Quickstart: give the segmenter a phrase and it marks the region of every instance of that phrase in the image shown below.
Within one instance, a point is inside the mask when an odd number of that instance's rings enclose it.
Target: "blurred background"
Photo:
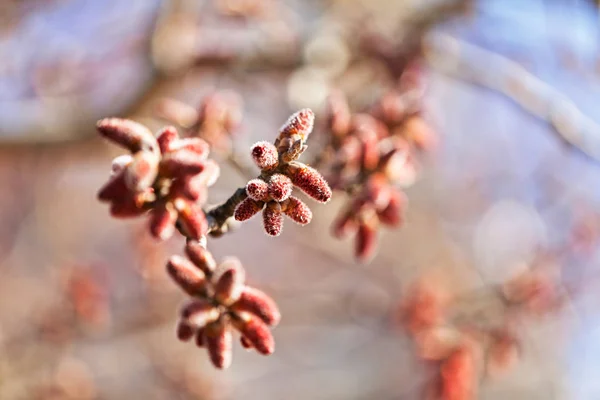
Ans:
[[[0,9],[0,222],[0,399],[420,399],[431,372],[415,355],[410,341],[393,320],[407,285],[429,271],[443,271],[447,284],[464,293],[494,285],[512,276],[511,266],[536,259],[541,251],[563,250],[583,225],[586,248],[560,252],[565,279],[581,288],[562,311],[520,327],[524,339],[519,365],[500,380],[482,382],[478,399],[599,399],[600,322],[597,271],[600,210],[600,109],[600,65],[598,7],[592,0],[83,0],[3,0]],[[245,149],[259,139],[271,140],[291,111],[311,106],[320,118],[329,90],[340,87],[358,110],[389,88],[407,63],[417,58],[424,64],[427,78],[426,117],[439,134],[439,149],[425,157],[421,179],[408,190],[410,206],[405,227],[381,234],[379,253],[368,266],[353,261],[351,243],[330,238],[330,224],[345,198],[340,194],[328,205],[313,206],[314,222],[303,228],[288,223],[278,239],[265,236],[257,218],[208,245],[218,259],[231,254],[243,260],[252,284],[273,295],[285,316],[275,332],[277,352],[266,358],[234,346],[234,365],[225,372],[214,370],[205,352],[175,340],[176,311],[184,296],[167,277],[163,266],[169,255],[182,253],[181,236],[159,244],[149,236],[144,219],[122,221],[110,218],[106,206],[96,201],[96,192],[110,173],[110,160],[120,152],[95,136],[94,121],[107,116],[126,116],[156,129],[166,125],[160,111],[166,97],[196,108],[205,95],[221,88],[238,92],[245,102],[242,130],[234,145],[248,161]],[[221,178],[209,194],[211,203],[222,201],[246,181],[239,171],[223,162]]]

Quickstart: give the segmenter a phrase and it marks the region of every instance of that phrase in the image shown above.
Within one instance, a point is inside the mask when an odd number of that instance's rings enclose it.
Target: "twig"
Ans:
[[[584,153],[595,161],[600,162],[600,125],[589,117],[583,114],[571,100],[546,83],[540,80],[517,63],[501,55],[445,34],[436,33],[425,38],[425,58],[432,67],[454,77],[498,92],[506,96],[533,115],[549,123],[564,142]]]
[[[208,233],[212,236],[220,236],[228,231],[227,221],[233,214],[238,204],[245,200],[247,196],[245,188],[238,188],[230,198],[220,205],[212,209],[206,214],[208,222]]]

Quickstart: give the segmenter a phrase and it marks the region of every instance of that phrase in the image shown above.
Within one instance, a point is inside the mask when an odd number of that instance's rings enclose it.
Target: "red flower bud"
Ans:
[[[196,331],[195,338],[195,342],[197,347],[204,347],[205,343],[205,328],[200,328]]]
[[[193,138],[186,138],[177,140],[172,146],[173,152],[185,151],[189,151],[195,154],[197,158],[205,161],[210,151],[210,147],[208,143],[200,138],[195,137]]]
[[[279,202],[283,201],[290,197],[293,189],[293,185],[289,177],[281,174],[273,174],[270,178],[268,184],[268,192],[272,200]]]
[[[178,339],[182,341],[188,341],[193,337],[195,332],[193,327],[184,321],[180,321],[177,326],[177,330],[176,331]]]
[[[167,126],[162,128],[157,135],[157,140],[161,153],[164,154],[172,150],[174,145],[179,138],[178,132],[175,127],[171,126]]]
[[[404,212],[406,208],[408,201],[407,197],[404,193],[397,190],[392,190],[390,193],[390,198],[387,206],[382,210],[378,212],[378,216],[381,222],[382,223],[389,226],[396,227],[402,224],[404,216]]]
[[[368,222],[370,223],[363,223],[359,225],[358,230],[356,237],[355,250],[355,257],[359,260],[363,262],[369,261],[374,255],[376,249],[377,241],[377,227],[375,223]]]
[[[240,221],[245,221],[249,219],[262,210],[264,206],[263,202],[256,201],[251,198],[247,198],[239,204],[235,210],[234,215],[235,220]]]
[[[198,240],[208,231],[208,224],[203,211],[196,205],[190,201],[182,198],[179,198],[174,201],[174,205],[178,212],[178,222],[185,235],[193,239]]]
[[[348,237],[355,233],[357,231],[358,227],[354,217],[355,217],[354,213],[349,212],[345,212],[339,217],[334,222],[332,228],[332,233],[335,237],[340,239]]]
[[[269,235],[274,237],[280,235],[283,227],[283,221],[282,208],[280,204],[276,202],[269,202],[263,211],[263,224],[265,232]]]
[[[327,115],[328,113],[327,127],[333,135],[340,138],[344,136],[348,133],[350,126],[351,114],[345,95],[340,91],[333,91],[327,99]]]
[[[278,163],[278,153],[276,148],[271,142],[261,141],[254,144],[251,149],[251,154],[254,161],[259,168],[263,169],[267,169],[275,167]]]
[[[206,287],[206,277],[204,272],[188,260],[180,256],[172,256],[167,263],[167,271],[173,280],[187,293],[192,296],[201,295],[205,293]]]
[[[115,200],[111,203],[110,208],[110,213],[113,217],[118,218],[129,218],[138,216],[144,214],[146,211],[139,202],[134,194],[127,193],[124,197]]]
[[[199,242],[194,240],[187,240],[185,248],[185,252],[188,258],[201,270],[207,275],[211,275],[216,268],[216,262],[214,258],[210,252]]]
[[[132,161],[133,160],[132,156],[128,154],[124,154],[113,159],[111,167],[111,172],[112,172],[111,176],[113,176],[119,173],[125,169]]]
[[[267,201],[269,193],[268,192],[268,184],[261,179],[252,179],[247,183],[246,188],[246,192],[248,196],[252,199],[258,201]]]
[[[282,211],[290,218],[295,222],[301,225],[305,225],[311,222],[312,217],[312,213],[308,206],[303,202],[299,199],[291,195],[288,199],[281,203],[282,207]]]
[[[240,313],[246,312],[257,316],[268,325],[273,326],[277,325],[280,321],[281,315],[277,306],[273,299],[263,292],[254,288],[246,286],[243,290],[239,299],[230,307],[233,312]]]
[[[154,152],[158,152],[158,145],[151,131],[145,126],[130,120],[115,118],[106,118],[97,122],[97,128],[100,134],[110,140],[134,153],[143,150]]]
[[[294,162],[288,165],[287,174],[291,179],[294,185],[296,186],[309,196],[318,201],[324,203],[328,202],[331,199],[332,193],[331,189],[326,181],[318,171],[301,163]]]
[[[220,313],[218,309],[208,302],[204,300],[194,300],[182,307],[181,316],[184,321],[194,328],[201,328],[212,322],[217,320],[220,316]]]
[[[161,176],[170,177],[180,177],[186,175],[194,175],[203,171],[204,167],[204,159],[194,152],[186,149],[168,153],[163,157],[160,163],[160,172]]]
[[[135,154],[131,163],[125,169],[125,183],[132,191],[141,191],[152,186],[158,174],[158,156],[152,152],[142,151]]]
[[[468,400],[475,399],[475,383],[476,363],[473,351],[465,347],[461,347],[451,354],[442,364],[440,373],[442,381],[442,398],[445,400]]]
[[[156,238],[160,240],[165,240],[171,237],[174,231],[178,213],[170,202],[160,201],[150,213],[150,233]]]
[[[252,343],[246,338],[244,336],[240,336],[240,342],[243,348],[248,349],[246,350],[250,350],[254,347],[252,347]]]
[[[252,345],[259,353],[266,355],[272,354],[275,349],[275,343],[272,335],[267,325],[258,318],[248,314],[237,314],[235,318],[231,318],[234,325],[240,332]]]
[[[211,324],[206,327],[204,337],[204,342],[208,351],[211,361],[216,368],[225,369],[230,366],[232,359],[232,335],[228,325],[223,321],[218,321]]]
[[[231,257],[222,262],[215,272],[213,279],[215,283],[215,298],[223,305],[228,306],[237,301],[241,295],[244,288],[245,272],[240,261],[236,258]]]
[[[299,135],[302,141],[306,141],[306,140],[313,129],[314,121],[314,114],[311,109],[306,108],[299,111],[290,116],[286,122],[280,129],[280,138],[293,136],[294,135]]]
[[[366,201],[372,205],[377,210],[385,208],[390,201],[391,195],[392,190],[384,176],[380,174],[373,174],[369,179],[365,185],[364,194]]]
[[[112,201],[121,199],[128,195],[130,191],[127,186],[125,182],[125,170],[122,170],[111,177],[107,183],[100,189],[97,196],[100,201]]]

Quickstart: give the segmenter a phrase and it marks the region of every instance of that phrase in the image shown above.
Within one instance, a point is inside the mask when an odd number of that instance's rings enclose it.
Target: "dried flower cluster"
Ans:
[[[171,257],[167,265],[167,270],[175,282],[189,295],[193,297],[182,309],[177,331],[180,340],[187,341],[194,338],[197,346],[206,348],[213,364],[218,368],[224,369],[230,365],[232,356],[232,327],[241,333],[240,341],[245,348],[254,349],[261,354],[268,355],[274,352],[275,343],[269,327],[277,326],[281,316],[275,302],[262,291],[245,285],[245,271],[237,258],[226,258],[218,267],[213,257],[199,242],[188,241],[185,251],[189,259],[178,256]]]
[[[164,240],[170,237],[176,227],[187,237],[199,240],[208,230],[206,218],[200,206],[206,198],[206,188],[214,183],[219,175],[219,165],[208,159],[209,147],[205,141],[199,138],[188,138],[180,139],[174,127],[164,127],[156,137],[144,126],[129,120],[110,118],[99,121],[97,125],[99,131],[102,135],[130,151],[131,155],[117,157],[113,162],[111,178],[98,193],[98,198],[111,204],[111,214],[116,217],[135,217],[150,211],[150,231],[154,237]]]
[[[422,280],[412,286],[402,304],[401,315],[403,325],[414,341],[419,357],[436,365],[439,373],[429,389],[429,398],[445,400],[468,400],[476,398],[479,376],[496,377],[511,368],[518,360],[521,352],[519,339],[515,329],[518,322],[525,317],[542,315],[557,310],[565,296],[558,282],[545,271],[530,269],[489,292],[476,294],[465,298],[457,298],[449,295],[444,287],[429,280]],[[474,304],[477,308],[476,312],[468,311]],[[491,296],[491,300],[486,308],[486,298]]]
[[[333,234],[340,238],[355,235],[355,253],[357,260],[368,261],[375,253],[379,225],[397,227],[401,225],[407,201],[401,189],[414,184],[418,174],[416,151],[433,149],[436,136],[420,115],[422,87],[413,70],[408,70],[401,78],[397,88],[382,96],[369,113],[352,114],[344,95],[340,92],[335,92],[329,97],[327,127],[329,139],[323,158],[329,161],[331,173],[329,179],[334,189],[346,191],[350,198],[348,204],[334,223]]]
[[[259,212],[263,210],[263,223],[265,232],[271,236],[277,236],[282,232],[284,215],[301,225],[307,225],[312,220],[312,212],[305,203],[292,195],[293,187],[297,187],[313,199],[322,203],[328,202],[332,195],[331,189],[326,181],[317,170],[297,161],[300,156],[307,148],[306,141],[313,128],[314,114],[310,109],[303,109],[290,117],[280,130],[279,135],[274,144],[266,141],[257,142],[252,146],[251,155],[255,163],[261,170],[260,175],[255,179],[250,180],[245,187],[247,198],[239,204],[235,211],[235,220],[244,221],[249,219]]]

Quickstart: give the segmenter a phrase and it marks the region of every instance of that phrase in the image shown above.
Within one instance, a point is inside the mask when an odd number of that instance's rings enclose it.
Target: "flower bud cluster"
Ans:
[[[98,200],[110,203],[110,211],[113,216],[123,218],[139,216],[148,212],[150,219],[150,231],[153,236],[162,240],[169,238],[176,227],[187,237],[199,240],[207,231],[207,221],[200,205],[206,200],[206,188],[214,183],[219,175],[219,165],[208,159],[209,147],[205,141],[199,138],[180,138],[174,127],[164,127],[156,137],[144,126],[131,120],[110,118],[98,121],[97,128],[101,135],[130,151],[130,155],[119,156],[113,162],[111,179],[99,190]]]
[[[277,236],[282,232],[284,215],[301,225],[307,225],[312,220],[312,213],[306,204],[296,197],[292,196],[294,186],[318,202],[325,203],[330,200],[332,193],[328,183],[317,170],[297,161],[300,156],[307,148],[306,141],[313,128],[314,114],[310,109],[303,109],[292,115],[280,129],[279,135],[274,144],[266,141],[261,141],[254,144],[251,149],[251,155],[254,162],[261,170],[260,176],[247,182],[246,189],[247,198],[238,205],[234,214],[235,219],[239,221],[248,220],[259,212],[263,211],[263,224],[266,233],[271,236]]]
[[[264,355],[272,354],[276,346],[270,329],[279,323],[281,316],[276,304],[266,293],[245,284],[245,271],[238,258],[227,258],[218,266],[211,254],[198,242],[189,239],[185,249],[187,258],[176,256],[171,257],[167,264],[167,271],[171,277],[192,299],[183,306],[177,328],[178,338],[183,341],[194,339],[197,346],[207,348],[211,362],[218,368],[225,369],[232,363],[232,330],[237,330],[240,334],[240,342],[245,349],[253,349]]]
[[[412,285],[403,300],[400,315],[404,327],[413,340],[419,357],[428,362],[434,362],[438,367],[439,374],[432,388],[435,399],[476,399],[477,383],[481,375],[496,377],[512,368],[518,361],[521,351],[520,340],[516,332],[517,323],[524,318],[539,316],[556,310],[563,304],[564,296],[559,284],[548,271],[535,268],[527,271],[489,291],[459,298],[449,295],[445,287],[429,277]],[[472,313],[473,304],[478,304],[476,313]]]
[[[407,201],[401,189],[410,186],[416,181],[418,174],[418,165],[416,161],[416,149],[430,149],[425,140],[414,132],[420,129],[417,125],[424,123],[419,115],[418,103],[422,92],[413,87],[415,79],[401,79],[401,84],[393,93],[383,96],[369,113],[352,114],[345,97],[341,92],[333,92],[328,100],[327,130],[329,134],[329,142],[325,153],[330,160],[329,179],[334,189],[343,190],[350,196],[348,204],[334,223],[333,230],[334,235],[341,238],[355,234],[355,257],[362,261],[367,261],[375,254],[379,225],[396,227],[401,225]]]

